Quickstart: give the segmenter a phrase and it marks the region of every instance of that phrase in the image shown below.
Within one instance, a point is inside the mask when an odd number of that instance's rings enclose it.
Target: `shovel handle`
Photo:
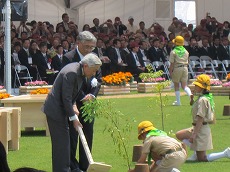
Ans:
[[[88,160],[89,161],[89,165],[90,164],[94,163],[90,150],[88,146],[88,144],[82,129],[80,126],[76,126],[78,127],[76,128],[78,132],[83,146]],[[77,117],[78,122],[79,120],[78,115]]]

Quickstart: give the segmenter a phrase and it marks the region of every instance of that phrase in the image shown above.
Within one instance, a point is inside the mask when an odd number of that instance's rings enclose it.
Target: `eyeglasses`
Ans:
[[[88,45],[83,43],[81,43],[82,46],[85,50],[92,51],[95,49],[95,46]]]
[[[83,44],[83,47],[87,50],[93,51],[95,48],[94,46],[86,45]]]

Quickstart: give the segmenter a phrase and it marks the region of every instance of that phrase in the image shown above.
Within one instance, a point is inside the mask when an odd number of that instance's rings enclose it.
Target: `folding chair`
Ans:
[[[209,56],[201,56],[200,59],[201,65],[204,70],[204,73],[208,74],[209,73],[213,74],[215,77],[216,78],[218,78],[218,76],[214,67],[212,60]]]
[[[16,65],[15,68],[15,73],[14,84],[14,88],[16,88],[17,81],[20,87],[21,85],[22,87],[21,80],[25,80],[23,81],[28,82],[28,81],[32,82],[32,78],[27,67],[23,65]]]
[[[192,61],[200,61],[200,58],[197,56],[189,56],[189,60]]]
[[[194,80],[195,76],[203,73],[203,70],[201,65],[199,61],[195,60],[194,61],[190,61],[188,65],[188,73],[192,75],[192,76]]]
[[[227,70],[230,63],[230,60],[223,60],[222,62],[219,60],[214,60],[212,61],[214,68],[218,68],[219,69],[214,71],[218,74],[221,74],[221,79],[225,78],[223,77],[226,76],[229,71],[230,73],[230,71]]]
[[[164,64],[163,62],[159,61],[155,61],[151,63],[152,67],[155,72],[159,70],[162,70],[163,67],[164,75],[166,75],[169,80],[170,78],[170,77],[168,69]]]

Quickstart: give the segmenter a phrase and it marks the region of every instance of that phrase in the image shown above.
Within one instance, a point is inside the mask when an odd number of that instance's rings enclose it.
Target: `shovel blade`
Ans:
[[[109,170],[110,170],[112,166],[110,165],[105,164],[101,163],[93,162],[94,163],[90,164],[87,170],[87,172],[109,172]]]

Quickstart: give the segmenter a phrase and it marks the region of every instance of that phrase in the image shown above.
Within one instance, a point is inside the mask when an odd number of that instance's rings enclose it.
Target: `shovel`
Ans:
[[[94,162],[90,151],[84,134],[82,128],[79,126],[77,126],[77,130],[78,132],[83,146],[88,160],[89,162],[89,166],[87,170],[87,172],[109,172],[109,170],[110,170],[112,166],[110,165],[105,164],[96,162]],[[78,116],[77,119],[79,122]]]

